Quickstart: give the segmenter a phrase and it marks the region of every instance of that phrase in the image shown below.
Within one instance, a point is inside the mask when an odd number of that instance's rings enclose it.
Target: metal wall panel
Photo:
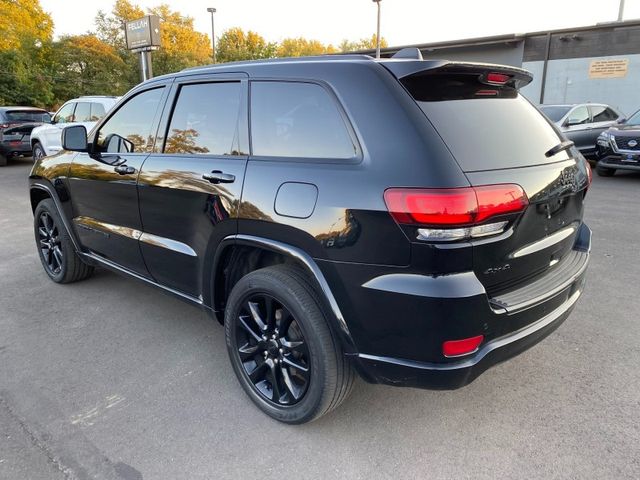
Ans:
[[[619,108],[625,115],[630,115],[640,107],[640,88],[638,88],[640,77],[640,53],[632,55],[624,55],[551,60],[548,65],[547,79],[545,91],[545,104],[579,103],[588,102],[609,104]],[[621,78],[590,78],[589,71],[591,60],[608,60],[610,59],[629,59],[627,75]],[[539,81],[522,89],[523,94],[533,102],[538,104],[540,92],[540,86]],[[542,70],[542,61],[536,62],[525,62],[522,67],[533,72],[541,72],[535,76],[540,79]]]

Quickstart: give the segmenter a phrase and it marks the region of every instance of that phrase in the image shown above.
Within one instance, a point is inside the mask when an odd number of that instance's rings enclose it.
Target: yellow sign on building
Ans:
[[[611,59],[609,60],[595,60],[590,63],[589,73],[589,77],[594,79],[617,78],[621,78],[627,76],[629,60],[627,59]]]

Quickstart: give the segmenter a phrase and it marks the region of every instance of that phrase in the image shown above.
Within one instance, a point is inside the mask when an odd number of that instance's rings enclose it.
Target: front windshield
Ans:
[[[631,125],[640,125],[640,110],[634,114],[627,120],[626,124]]]
[[[540,106],[540,110],[553,122],[557,122],[564,117],[571,107],[563,106]]]

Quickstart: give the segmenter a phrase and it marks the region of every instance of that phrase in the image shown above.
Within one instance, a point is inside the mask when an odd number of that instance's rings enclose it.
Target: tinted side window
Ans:
[[[238,149],[237,144],[238,123],[241,94],[241,85],[238,81],[227,83],[214,83],[187,85],[181,87],[169,127],[164,152],[174,154],[207,154],[222,155],[237,154]]]
[[[95,122],[101,119],[106,113],[105,109],[103,105],[99,103],[92,103],[91,106],[91,120],[89,121]]]
[[[153,121],[163,93],[163,87],[143,92],[131,98],[119,108],[117,112],[107,120],[98,133],[96,149],[100,152],[116,153],[121,152],[150,152],[153,148],[155,137],[152,131]]]
[[[91,104],[87,102],[79,102],[77,104],[74,116],[74,122],[89,122],[91,117]]]
[[[582,106],[574,109],[569,115],[567,121],[567,125],[577,125],[589,123],[590,121],[589,113],[587,107]]]
[[[612,121],[617,120],[618,116],[612,109],[602,106],[592,106],[591,109],[592,110],[593,122],[599,122]]]
[[[54,123],[70,123],[74,121],[74,111],[76,104],[72,102],[72,103],[67,104],[61,108],[54,118]]]
[[[334,101],[325,89],[318,85],[309,83],[275,82],[251,82],[251,125],[253,154],[260,156],[348,159],[355,157],[357,150],[349,134],[344,121]]]

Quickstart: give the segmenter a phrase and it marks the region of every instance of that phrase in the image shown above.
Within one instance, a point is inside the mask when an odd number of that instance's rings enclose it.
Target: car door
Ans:
[[[247,82],[243,76],[219,74],[202,77],[196,76],[176,82],[172,89],[171,109],[167,108],[160,128],[156,151],[146,161],[140,173],[138,184],[141,217],[144,230],[140,238],[140,247],[148,270],[157,282],[194,297],[202,296],[204,276],[207,266],[212,264],[216,246],[222,239],[237,232],[237,219],[248,152],[247,113]]]
[[[44,136],[44,145],[48,153],[51,154],[59,152],[62,148],[61,143],[61,132],[65,125],[75,122],[75,116],[76,102],[68,102],[60,108],[54,117],[51,124],[45,129]]]
[[[153,148],[160,112],[166,98],[168,88],[164,85],[156,85],[150,88],[137,91],[104,121],[91,135],[89,153],[79,153],[73,160],[69,174],[69,185],[73,209],[73,223],[83,246],[102,258],[141,275],[148,276],[138,244],[142,229],[138,207],[137,178],[142,165]]]
[[[595,144],[595,139],[591,143],[593,126],[591,120],[590,111],[586,105],[581,105],[573,108],[569,113],[563,125],[563,131],[567,137],[569,139],[573,141],[578,149],[582,151],[586,150],[593,149]]]

